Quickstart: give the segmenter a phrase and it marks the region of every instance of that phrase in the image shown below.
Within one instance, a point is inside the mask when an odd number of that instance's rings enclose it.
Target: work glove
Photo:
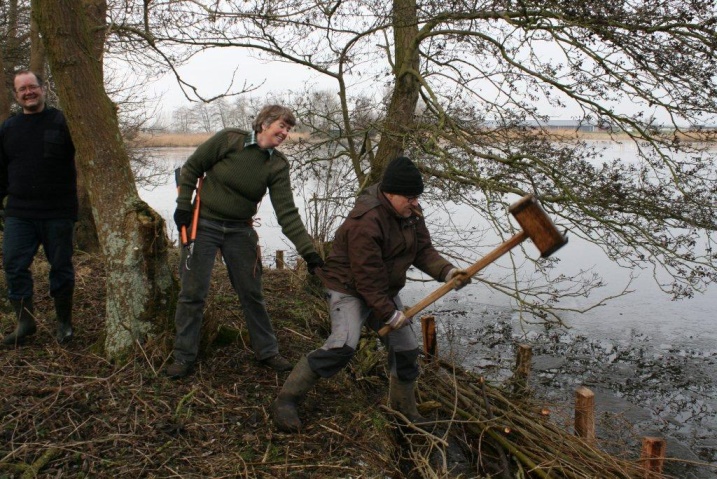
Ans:
[[[402,311],[396,310],[389,320],[384,323],[393,330],[399,329],[404,326],[412,323],[412,317],[406,317]]]
[[[320,255],[315,252],[311,252],[304,256],[303,258],[307,264],[308,271],[311,275],[315,275],[315,269],[320,268],[324,266],[324,262]]]
[[[184,210],[177,208],[174,214],[174,220],[177,226],[177,230],[180,232],[183,226],[188,228],[191,223],[192,219],[192,212],[190,211]]]
[[[472,278],[470,277],[465,269],[461,269],[454,267],[447,274],[445,279],[445,283],[449,283],[452,279],[456,278],[454,290],[459,290],[468,284],[472,283]]]

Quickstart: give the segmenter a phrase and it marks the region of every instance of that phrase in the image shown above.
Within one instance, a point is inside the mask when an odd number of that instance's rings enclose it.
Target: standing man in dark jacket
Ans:
[[[61,343],[68,342],[73,337],[72,320],[72,308],[75,274],[72,261],[74,228],[78,212],[75,158],[75,149],[62,111],[46,106],[46,88],[41,77],[30,71],[20,71],[14,77],[15,98],[23,112],[6,120],[0,127],[0,199],[7,199],[4,209],[3,263],[10,301],[17,317],[17,329],[2,339],[3,345],[10,346],[21,344],[36,331],[33,304],[33,280],[29,268],[41,244],[50,266],[50,294],[54,300],[57,321],[56,338]]]
[[[288,108],[278,105],[268,105],[261,110],[255,119],[252,133],[232,128],[222,130],[197,148],[181,168],[180,189],[174,218],[178,229],[189,227],[192,220],[191,199],[199,178],[203,177],[197,234],[190,260],[182,257],[181,285],[175,318],[176,334],[174,349],[174,362],[165,371],[172,380],[186,376],[193,370],[198,353],[204,305],[217,252],[221,251],[234,289],[239,296],[254,352],[260,363],[279,372],[292,369],[291,363],[279,354],[277,341],[263,298],[261,277],[262,269],[257,233],[253,226],[253,218],[267,190],[283,233],[292,242],[312,273],[323,261],[315,249],[294,203],[288,160],[277,148],[288,136],[297,120]]]
[[[389,399],[392,406],[414,423],[422,419],[416,408],[414,385],[419,373],[418,361],[419,348],[416,336],[411,328],[405,328],[412,320],[405,316],[398,293],[405,285],[407,271],[412,265],[439,281],[449,281],[457,275],[465,276],[459,283],[464,285],[471,281],[464,270],[458,269],[441,256],[433,246],[418,203],[424,187],[420,173],[410,159],[399,156],[387,166],[381,183],[368,188],[357,200],[354,208],[337,231],[330,255],[317,273],[327,289],[332,327],[331,334],[323,346],[303,357],[294,368],[272,406],[272,414],[277,427],[288,432],[296,432],[302,427],[297,412],[297,404],[320,378],[329,378],[346,366],[355,353],[364,322],[376,332],[386,324],[393,330],[382,339],[387,346],[390,375]]]

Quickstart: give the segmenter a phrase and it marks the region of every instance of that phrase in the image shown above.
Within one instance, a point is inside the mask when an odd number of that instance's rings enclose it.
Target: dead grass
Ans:
[[[173,147],[196,147],[211,137],[212,133],[188,133],[184,134],[174,133],[149,134],[141,132],[138,136],[129,142],[131,146],[135,147],[146,148]]]
[[[129,364],[114,365],[98,353],[103,339],[104,297],[104,274],[100,260],[80,253],[75,260],[78,277],[75,310],[76,339],[64,349],[53,340],[52,302],[46,294],[47,265],[39,255],[33,267],[36,284],[36,313],[40,330],[28,345],[0,352],[1,381],[0,386],[0,477],[104,477],[127,478],[150,477],[240,477],[263,478],[294,477],[359,477],[356,472],[361,470],[364,478],[397,475],[398,467],[393,462],[393,427],[375,427],[377,421],[388,423],[377,407],[384,399],[385,387],[368,390],[353,388],[349,371],[323,383],[310,394],[303,408],[308,424],[302,435],[285,435],[274,429],[268,410],[287,374],[278,374],[259,365],[247,345],[240,307],[221,266],[217,266],[207,310],[208,324],[220,323],[241,333],[230,344],[219,334],[206,350],[194,375],[182,381],[169,381],[161,372],[168,354],[161,351],[140,350]],[[320,328],[316,307],[324,302],[302,288],[291,271],[266,270],[265,289],[283,355],[294,361],[317,345],[317,339],[308,328]],[[14,326],[14,319],[3,293],[2,332],[9,332]],[[351,401],[336,400],[347,396],[345,389],[349,388]]]
[[[188,133],[184,134],[178,133],[141,133],[127,143],[134,148],[153,148],[172,147],[176,148],[183,147],[196,147],[211,137],[215,132],[210,133]],[[308,134],[296,132],[292,132],[287,142],[295,141],[299,139],[304,139],[308,138]]]

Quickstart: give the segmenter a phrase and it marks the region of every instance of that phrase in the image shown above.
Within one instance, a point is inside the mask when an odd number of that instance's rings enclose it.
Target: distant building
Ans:
[[[712,125],[706,124],[704,125],[691,125],[689,128],[690,131],[717,131],[717,125]]]
[[[529,128],[541,128],[547,130],[578,131],[583,132],[595,132],[600,130],[598,127],[583,120],[563,120],[551,119],[546,122],[535,120],[529,120],[522,123],[522,126]],[[488,121],[484,123],[487,127],[494,128],[499,126],[498,122]]]
[[[526,122],[527,126],[541,127],[548,130],[565,130],[585,132],[594,132],[598,130],[596,126],[580,120],[558,120],[552,119],[547,122],[540,122],[533,120]]]

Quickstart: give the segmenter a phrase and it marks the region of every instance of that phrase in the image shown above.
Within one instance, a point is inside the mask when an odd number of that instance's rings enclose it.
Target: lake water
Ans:
[[[615,436],[616,424],[621,433],[620,439],[639,455],[639,439],[643,436],[658,436],[667,439],[667,455],[677,459],[667,462],[667,472],[677,477],[717,478],[717,308],[717,287],[691,299],[674,301],[657,287],[650,272],[629,271],[608,261],[597,247],[572,236],[569,243],[555,254],[560,260],[557,270],[568,275],[591,267],[605,279],[607,286],[591,298],[571,298],[562,305],[580,310],[596,302],[596,298],[610,296],[622,290],[632,275],[636,275],[629,288],[634,292],[583,314],[567,313],[561,316],[568,329],[526,327],[515,313],[510,299],[479,284],[472,284],[460,291],[449,293],[422,313],[435,315],[439,330],[439,352],[456,356],[465,367],[474,369],[490,379],[504,379],[511,373],[515,345],[520,342],[532,344],[534,357],[531,384],[537,396],[553,403],[571,402],[576,388],[584,384],[596,393],[597,432],[599,436]],[[194,148],[167,148],[154,150],[158,164],[167,170],[166,178],[154,189],[140,189],[140,196],[168,221],[170,237],[176,239],[172,217],[176,203],[173,169],[182,165]],[[280,232],[270,201],[266,196],[257,216],[265,266],[272,266],[275,250],[284,250],[290,262],[296,257],[293,247]],[[401,293],[405,304],[412,305],[439,286],[432,282],[414,282]],[[608,153],[615,156],[630,155],[629,146],[613,145]],[[501,271],[500,260],[480,273],[492,280],[492,270]],[[455,214],[470,223],[469,213],[457,204]],[[538,256],[537,249],[526,243],[525,252]],[[431,208],[426,206],[426,220],[431,221]],[[475,253],[472,262],[491,249]]]

